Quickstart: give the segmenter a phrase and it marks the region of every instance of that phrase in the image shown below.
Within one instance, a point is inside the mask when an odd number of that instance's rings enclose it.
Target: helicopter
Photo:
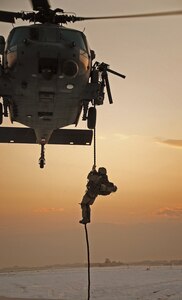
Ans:
[[[78,17],[75,15],[68,15],[60,8],[52,9],[48,0],[30,0],[33,10],[30,12],[18,12],[0,11],[0,21],[14,24],[16,19],[20,19],[34,24],[29,25],[14,27],[10,32],[6,42],[4,37],[0,35],[0,54],[2,57],[2,62],[0,65],[0,96],[3,100],[0,104],[0,124],[3,124],[3,117],[9,117],[12,124],[16,121],[26,127],[0,127],[0,143],[22,143],[33,144],[38,143],[41,147],[41,152],[39,162],[40,168],[44,168],[45,164],[45,144],[86,145],[91,145],[93,134],[96,124],[96,106],[104,104],[105,94],[106,89],[110,105],[113,101],[109,82],[108,73],[111,73],[124,79],[125,75],[112,70],[107,63],[95,61],[96,56],[94,50],[90,49],[86,35],[82,32],[78,30],[65,27],[68,22],[72,22],[92,20],[166,16],[182,14],[182,11],[172,11],[114,16],[92,17]],[[87,129],[64,129],[70,125],[77,125],[82,113],[82,120],[87,122]]]

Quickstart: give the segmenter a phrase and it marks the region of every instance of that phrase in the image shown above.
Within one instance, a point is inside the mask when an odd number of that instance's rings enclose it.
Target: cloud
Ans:
[[[107,135],[103,136],[105,135],[99,135],[97,138],[100,140],[105,140],[109,139],[109,140],[114,137],[115,139],[124,140],[128,139],[131,137],[120,133],[115,133],[111,136]]]
[[[167,207],[159,209],[159,212],[158,210],[157,215],[167,218],[172,218],[177,219],[182,218],[182,207],[176,207],[172,208]]]
[[[112,134],[108,134],[104,136],[100,135],[97,138],[100,140],[107,140],[107,139],[111,140],[112,139],[120,141],[131,140],[147,141],[152,139],[153,141],[153,137],[149,136],[134,134],[128,134],[128,135],[117,132],[116,132]]]
[[[156,142],[158,142],[158,143],[166,145],[171,147],[182,148],[182,140],[172,139],[166,139],[164,140],[160,138],[156,138]]]
[[[114,136],[115,137],[121,140],[125,140],[131,137],[129,135],[125,135],[120,133],[115,133]]]
[[[98,136],[98,139],[101,140],[106,140],[108,138],[105,136],[100,136],[102,135]]]
[[[53,207],[49,208],[43,207],[44,208],[39,208],[33,211],[36,213],[48,214],[49,213],[62,213],[64,210],[64,208],[57,208]]]

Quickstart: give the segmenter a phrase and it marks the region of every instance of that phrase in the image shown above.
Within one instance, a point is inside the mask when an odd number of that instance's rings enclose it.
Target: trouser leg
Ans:
[[[86,193],[83,198],[81,203],[82,213],[82,220],[79,222],[85,224],[90,222],[90,218],[91,212],[90,205],[92,205],[95,199],[96,198],[93,198],[89,197]]]
[[[90,222],[90,208],[89,204],[81,204],[82,212],[82,216],[83,220],[86,220],[84,221]]]

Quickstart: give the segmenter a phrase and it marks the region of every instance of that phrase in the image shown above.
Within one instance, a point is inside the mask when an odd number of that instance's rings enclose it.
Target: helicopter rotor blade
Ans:
[[[150,17],[171,16],[182,15],[182,10],[178,10],[176,11],[170,11],[158,12],[148,13],[132,14],[124,15],[110,16],[92,17],[76,17],[77,20],[76,21],[96,20],[113,19],[122,19],[137,18]]]
[[[37,18],[35,18],[35,13],[14,12],[4,11],[0,11],[0,22],[3,21],[1,22],[15,23],[15,19],[19,18],[23,20],[28,20],[32,21],[33,20],[42,23],[48,22],[58,24],[60,23],[65,24],[69,22],[83,21],[92,20],[97,20],[120,19],[143,18],[150,17],[154,17],[175,16],[182,15],[182,10],[172,11],[153,12],[149,13],[128,14],[126,15],[107,16],[89,17],[78,17],[74,15],[66,15],[62,9],[57,9],[53,11],[52,12],[51,7],[49,3],[49,0],[30,0],[32,6],[34,11],[35,11],[39,12],[36,14]],[[57,13],[61,13],[61,15],[59,14]],[[33,17],[34,14],[34,19]]]
[[[50,5],[48,0],[30,0],[34,11],[38,11],[42,9],[44,10],[48,10],[50,9]]]
[[[0,11],[0,22],[2,22],[15,23],[15,18],[17,18],[21,16],[23,14],[15,12],[4,11]]]

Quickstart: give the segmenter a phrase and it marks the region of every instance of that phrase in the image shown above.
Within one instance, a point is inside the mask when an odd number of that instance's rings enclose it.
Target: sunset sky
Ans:
[[[98,197],[92,208],[92,223],[88,226],[91,246],[91,258],[93,262],[104,261],[107,256],[112,260],[131,261],[150,259],[182,259],[182,106],[182,38],[182,16],[124,20],[90,21],[73,24],[72,27],[85,32],[91,48],[96,51],[96,61],[108,63],[110,68],[127,75],[125,80],[109,74],[114,104],[109,105],[106,97],[104,106],[98,107],[97,136],[97,166],[106,166],[109,177],[118,187],[118,192],[107,197]],[[46,167],[42,171],[37,164],[41,148],[37,145],[24,145],[0,144],[0,168],[1,172],[0,189],[1,193],[0,210],[0,267],[15,266],[31,266],[86,261],[86,254],[84,228],[79,222],[81,215],[80,202],[85,190],[86,177],[93,164],[93,147],[71,146],[56,146],[50,145],[46,147]],[[181,0],[110,0],[106,1],[68,0],[51,0],[52,8],[62,7],[65,11],[76,12],[78,16],[95,16],[175,10],[182,10]],[[18,11],[31,9],[29,1],[17,0],[0,0],[0,9]],[[12,28],[11,24],[1,24],[0,34],[6,37]],[[2,126],[11,126],[10,122],[6,120]],[[85,124],[80,120],[79,128],[85,128]],[[20,20],[16,25],[21,25]]]

